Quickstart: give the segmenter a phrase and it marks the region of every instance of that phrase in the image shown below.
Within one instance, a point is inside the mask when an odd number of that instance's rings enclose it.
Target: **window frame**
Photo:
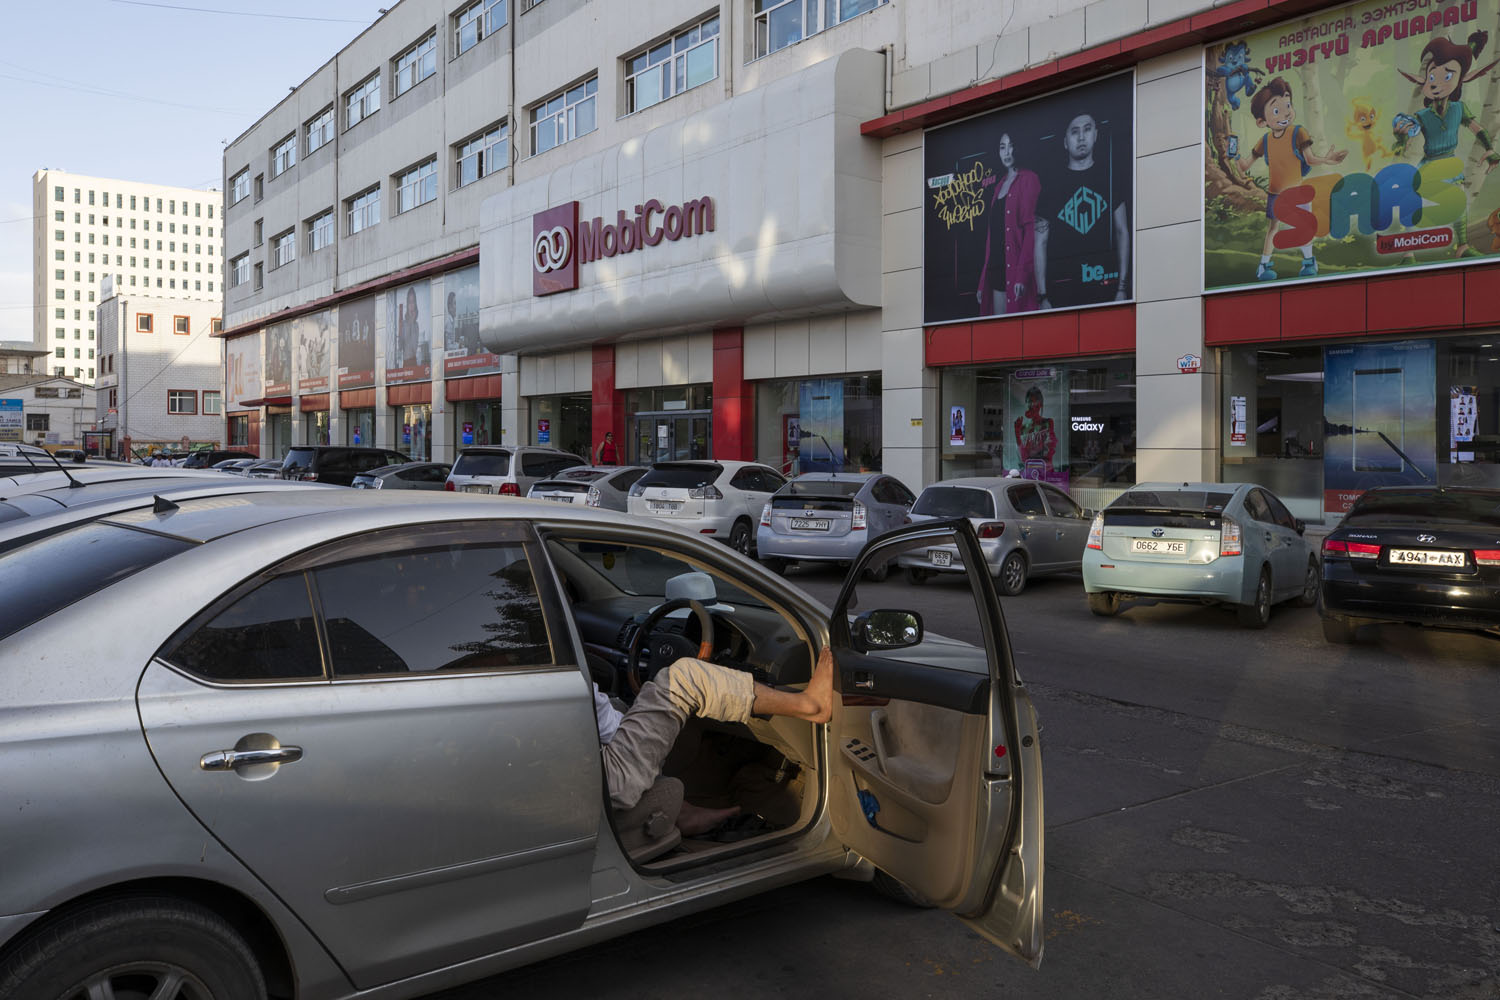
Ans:
[[[200,394],[200,415],[213,416],[222,415],[222,390],[202,390]],[[212,398],[213,408],[208,408]]]
[[[250,195],[250,171],[247,165],[230,178],[231,199],[229,203],[231,206],[239,203]]]
[[[249,269],[250,252],[245,252],[229,261],[230,272],[232,277],[231,287],[237,287],[249,281],[250,274]]]
[[[454,145],[454,189],[463,188],[508,167],[510,163],[510,124],[508,119],[502,119],[497,122],[480,130]],[[464,181],[464,162],[472,157],[476,165],[474,177]],[[504,161],[498,165],[492,165],[497,158]],[[503,149],[503,155],[494,154],[497,149]],[[491,142],[491,136],[499,135]]]
[[[392,61],[392,100],[398,98],[413,89],[419,84],[436,75],[437,69],[436,42],[436,28],[430,30],[416,42],[398,54]],[[403,84],[405,76],[410,79]]]
[[[825,0],[769,0],[762,4],[762,10],[755,10],[756,4],[750,4],[751,24],[750,28],[751,62],[783,50],[829,29],[853,20],[889,4],[891,0],[874,0],[871,6],[826,24],[821,23],[821,14],[825,6]],[[797,38],[775,47],[770,47],[770,17],[773,12],[793,6],[800,5],[802,12],[800,32]],[[832,7],[834,14],[838,13],[839,6],[836,2]],[[761,48],[764,36],[765,49]]]
[[[270,270],[276,270],[295,261],[297,256],[296,228],[292,227],[274,235],[271,239]]]
[[[166,395],[166,411],[168,415],[179,416],[199,416],[199,406],[198,391],[193,389],[178,389],[168,388]],[[178,400],[191,399],[192,410],[174,409],[174,398]]]
[[[540,101],[527,108],[531,156],[537,156],[596,131],[598,127],[598,72],[590,76],[552,93]],[[573,123],[566,126],[567,135],[543,149],[538,147],[538,136],[543,120],[550,122],[556,136],[556,122]],[[584,131],[577,131],[576,122],[578,109],[589,103],[593,104],[594,126]],[[561,102],[555,111],[541,113],[556,101]],[[569,98],[581,89],[582,95],[570,102]]]
[[[335,211],[330,207],[322,212],[306,220],[308,243],[308,253],[312,254],[331,245],[335,239]],[[319,243],[318,235],[321,230],[324,234],[324,238]]]
[[[333,140],[336,133],[336,107],[331,104],[303,124],[303,133],[305,148],[305,155],[309,156]],[[312,141],[315,134],[321,136],[321,140],[315,146]]]
[[[275,179],[293,168],[297,164],[298,144],[298,134],[294,131],[271,148],[269,168],[271,179]]]
[[[150,313],[141,313],[139,312],[135,314],[135,332],[140,333],[154,333],[154,314]],[[143,326],[142,320],[145,321]]]
[[[438,194],[437,171],[437,157],[434,155],[393,176],[392,181],[397,196],[395,210],[396,216],[403,215],[422,206],[436,201]],[[408,193],[417,200],[407,203]]]
[[[185,315],[174,315],[173,320],[173,331],[174,335],[182,335],[187,336],[191,335],[191,320],[189,316]]]
[[[451,58],[456,58],[476,47],[480,42],[494,34],[509,23],[509,0],[475,0],[451,14],[453,49]],[[474,25],[473,40],[464,45],[464,31],[470,25]],[[494,22],[493,13],[497,7],[502,13],[498,24]]]
[[[344,115],[344,131],[349,131],[379,111],[382,102],[381,79],[381,71],[377,70],[343,93]],[[361,112],[359,118],[350,120],[350,112],[355,104],[359,105]],[[373,107],[369,106],[373,98]]]
[[[345,200],[345,232],[349,237],[364,232],[380,223],[381,184],[376,184],[356,194]],[[357,211],[364,220],[358,228],[354,228],[354,221]]]
[[[624,70],[622,95],[624,103],[624,114],[628,116],[650,108],[719,78],[722,26],[720,13],[715,11],[635,51],[622,60]],[[687,59],[690,53],[711,43],[714,47],[714,65],[712,75],[696,84],[686,82]],[[636,99],[639,92],[638,81],[652,74],[665,72],[670,85],[668,91],[650,104],[640,105]],[[678,49],[678,40],[688,38],[695,30],[701,33],[698,41],[685,43],[683,48]],[[701,36],[702,29],[712,22],[714,34],[706,39]],[[665,46],[664,58],[655,62],[649,62],[650,57]],[[645,65],[632,72],[631,63],[643,58],[649,59]],[[680,88],[677,81],[679,60],[682,67],[683,82]]]

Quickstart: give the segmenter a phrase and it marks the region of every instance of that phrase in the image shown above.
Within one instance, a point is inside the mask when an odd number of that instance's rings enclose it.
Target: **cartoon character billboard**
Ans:
[[[1134,76],[1126,73],[926,132],[924,151],[924,323],[998,316],[1127,300],[1132,295],[1133,130]]]
[[[1492,42],[1500,32],[1500,0],[1383,0],[1354,4],[1205,48],[1205,288],[1212,289],[1454,263],[1473,258],[1500,256],[1500,159],[1494,135],[1500,124],[1500,70]]]

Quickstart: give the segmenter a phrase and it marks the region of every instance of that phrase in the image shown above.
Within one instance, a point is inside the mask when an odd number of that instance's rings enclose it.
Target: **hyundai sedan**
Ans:
[[[58,1000],[82,997],[330,998],[420,996],[824,872],[849,871],[955,912],[990,942],[1034,965],[1042,956],[1042,788],[1035,712],[1014,667],[1003,615],[989,576],[969,573],[971,601],[955,603],[943,624],[971,628],[979,647],[927,632],[916,612],[859,604],[860,574],[913,548],[952,543],[971,566],[983,562],[967,521],[928,522],[891,531],[860,556],[831,611],[723,546],[605,510],[409,492],[295,489],[147,502],[4,549],[9,526],[0,525],[0,811],[0,996]],[[596,691],[613,692],[623,704],[664,665],[689,654],[780,686],[803,686],[825,644],[835,656],[833,718],[824,725],[775,716],[732,725],[689,719],[663,769],[699,808],[737,807],[751,819],[728,837],[671,830],[642,847],[634,818],[611,810],[601,760]]]

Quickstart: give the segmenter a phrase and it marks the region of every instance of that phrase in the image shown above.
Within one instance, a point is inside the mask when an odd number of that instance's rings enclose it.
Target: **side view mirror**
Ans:
[[[1306,526],[1302,518],[1294,518],[1294,530],[1300,535],[1304,534]]]
[[[1084,507],[1086,508],[1082,508],[1082,519],[1087,520],[1091,520],[1099,513],[1093,509]]]
[[[921,643],[923,635],[923,623],[919,614],[909,611],[889,609],[877,609],[859,615],[853,623],[852,638],[854,646],[860,651],[889,650],[911,647]]]

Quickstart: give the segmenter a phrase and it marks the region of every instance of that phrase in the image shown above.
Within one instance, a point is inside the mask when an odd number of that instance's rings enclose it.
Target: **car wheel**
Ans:
[[[740,520],[733,525],[729,539],[729,543],[732,548],[744,555],[750,555],[752,541],[750,527],[748,521]]]
[[[1271,579],[1268,571],[1262,568],[1257,585],[1254,601],[1251,605],[1241,605],[1236,608],[1239,622],[1243,627],[1259,629],[1265,628],[1269,621],[1271,602]]]
[[[1314,607],[1317,603],[1321,580],[1320,568],[1316,558],[1311,558],[1308,565],[1305,578],[1304,588],[1296,603],[1300,607]]]
[[[1356,641],[1357,636],[1355,627],[1348,619],[1341,616],[1321,618],[1321,622],[1324,638],[1329,643],[1339,645],[1349,645]]]
[[[1094,614],[1103,617],[1112,617],[1119,611],[1119,599],[1117,594],[1113,592],[1086,593],[1089,610]]]
[[[911,585],[920,585],[925,584],[932,572],[908,566],[904,572],[906,582]]]
[[[934,908],[935,904],[929,899],[883,871],[877,869],[872,880],[873,887],[883,895],[902,904],[916,908]]]
[[[785,576],[788,568],[788,564],[787,560],[780,558],[766,558],[761,561],[763,566],[770,571],[781,576]]]
[[[1024,554],[1019,550],[1012,550],[1003,561],[997,576],[1000,593],[1005,596],[1015,596],[1021,593],[1025,587],[1027,576],[1027,563]]]
[[[169,997],[173,1000],[264,1000],[267,993],[263,975],[249,947],[224,919],[204,907],[165,898],[110,900],[87,906],[46,925],[33,934],[0,965],[0,996],[59,1000],[118,996]]]

